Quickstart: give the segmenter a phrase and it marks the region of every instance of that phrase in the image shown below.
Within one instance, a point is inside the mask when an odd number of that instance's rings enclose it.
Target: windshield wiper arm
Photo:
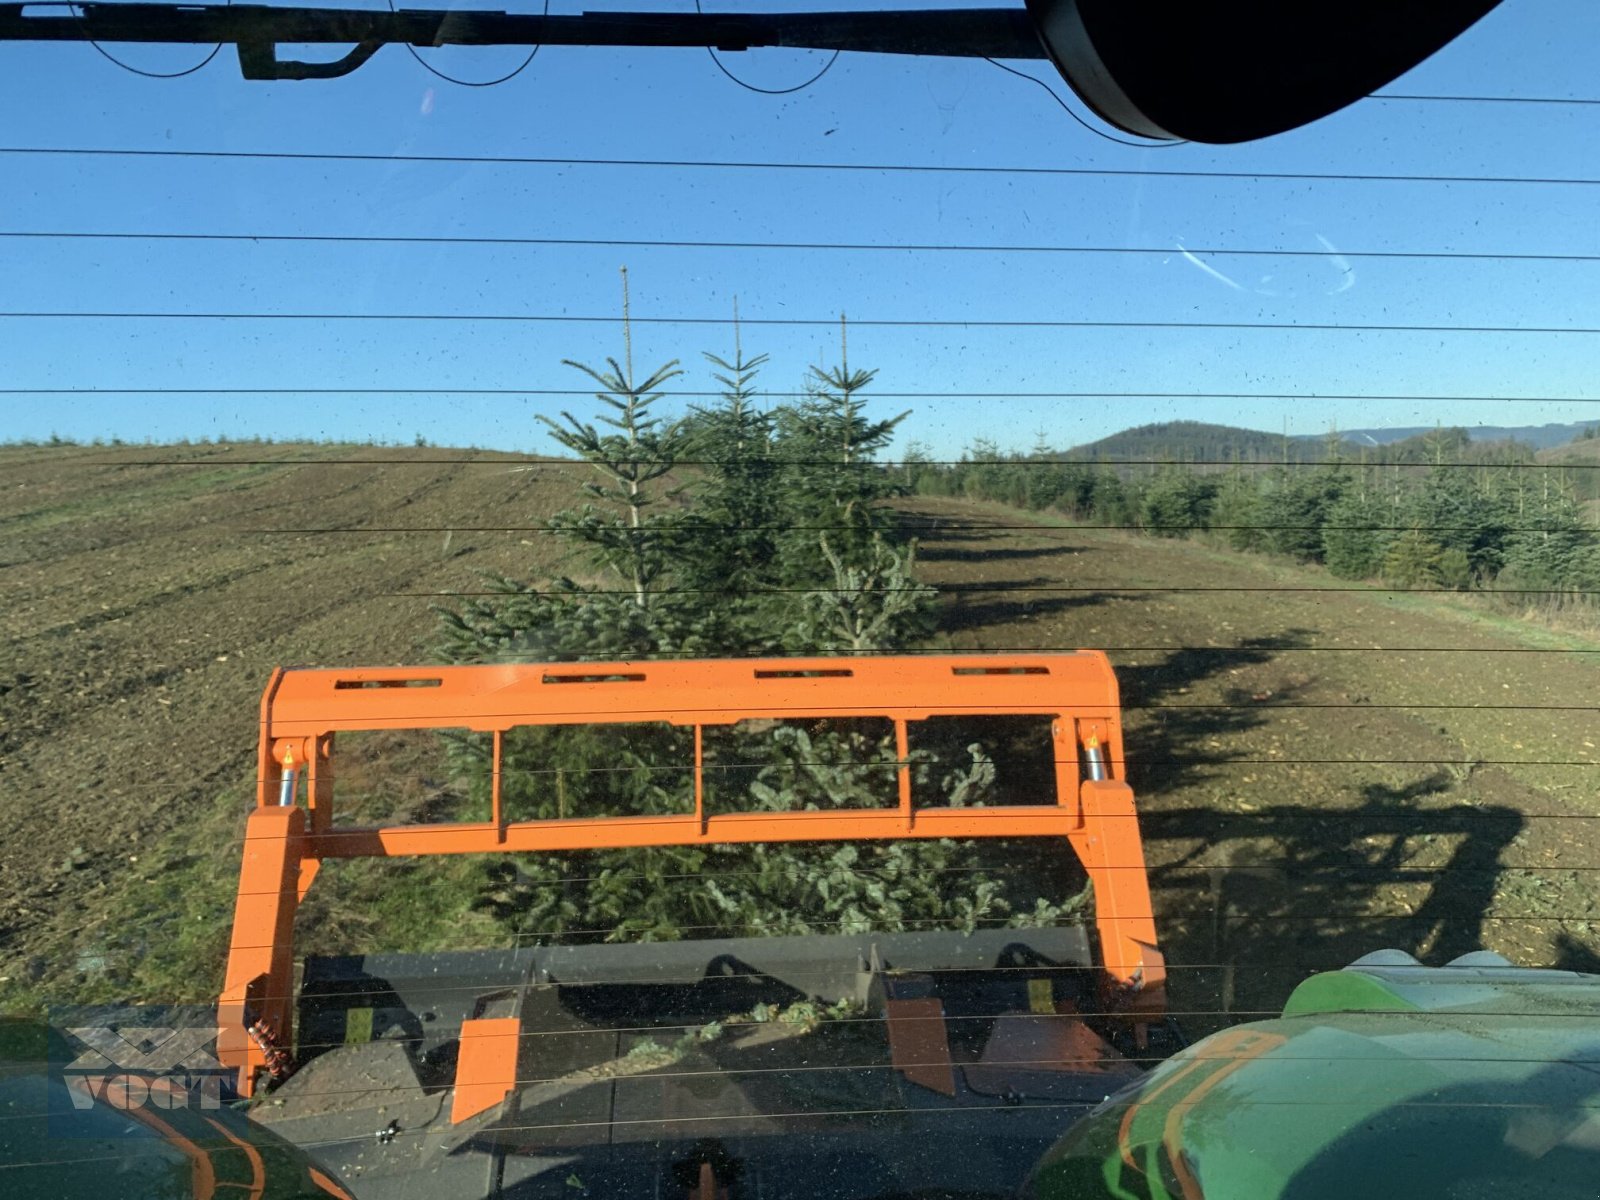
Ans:
[[[245,78],[270,80],[330,78],[349,74],[388,44],[500,46],[710,47],[726,51],[768,47],[959,57],[1045,58],[1035,23],[1024,8],[782,13],[670,13],[586,12],[580,15],[548,16],[486,11],[402,10],[392,12],[308,7],[86,3],[62,15],[24,3],[0,4],[0,41],[82,41],[236,45]],[[324,64],[279,59],[276,48],[284,43],[356,45],[345,57]]]

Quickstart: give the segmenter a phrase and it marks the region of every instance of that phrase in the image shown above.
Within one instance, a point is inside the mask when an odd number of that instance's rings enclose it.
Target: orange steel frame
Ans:
[[[727,660],[275,671],[262,699],[257,802],[248,820],[229,958],[219,1012],[219,1058],[238,1072],[240,1090],[249,1095],[267,1059],[247,1028],[257,1021],[286,1045],[292,1035],[295,914],[323,861],[343,858],[585,850],[716,843],[1060,836],[1070,844],[1092,880],[1102,976],[1102,1003],[1142,1025],[1164,1012],[1165,966],[1157,943],[1132,792],[1123,780],[1123,750],[1116,679],[1102,652],[1079,653]],[[662,723],[695,728],[694,812],[678,815],[506,821],[499,796],[502,737],[517,726]],[[884,717],[893,723],[898,749],[898,806],[892,809],[706,814],[699,729],[753,719]],[[338,730],[466,729],[494,735],[490,821],[334,828],[334,739]],[[971,808],[914,807],[908,753],[908,723],[934,716],[1026,715],[1052,717],[1056,804]],[[1098,745],[1105,777],[1092,780],[1084,757]],[[285,772],[294,770],[292,802],[282,805]]]

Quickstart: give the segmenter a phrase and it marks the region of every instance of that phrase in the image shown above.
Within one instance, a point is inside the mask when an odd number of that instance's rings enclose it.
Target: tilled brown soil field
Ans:
[[[923,528],[922,573],[945,592],[945,626],[954,645],[979,649],[1105,647],[1116,665],[1126,712],[1128,775],[1138,798],[1159,930],[1171,965],[1174,1008],[1203,1030],[1215,1017],[1274,1010],[1307,972],[1340,966],[1373,949],[1399,946],[1436,965],[1469,950],[1492,948],[1518,963],[1600,971],[1600,719],[1600,644],[1553,634],[1442,599],[1351,587],[1321,571],[1183,542],[1069,527],[992,506],[922,499],[908,514]]]
[[[1477,612],[1461,602],[1348,588],[1319,571],[1178,542],[1076,528],[989,506],[917,499],[905,511],[922,536],[922,574],[943,590],[941,645],[980,648],[1108,648],[1119,670],[1129,727],[1129,775],[1140,801],[1159,926],[1172,968],[1174,1007],[1195,1027],[1278,1006],[1296,979],[1383,946],[1402,946],[1433,963],[1484,946],[1524,963],[1600,969],[1600,800],[1595,781],[1600,645]],[[476,588],[478,569],[528,574],[550,569],[552,546],[533,526],[572,498],[570,467],[453,451],[316,446],[0,449],[0,930],[0,1005],[69,997],[100,971],[108,924],[141,905],[169,905],[174,880],[201,922],[224,922],[235,881],[172,856],[172,838],[190,827],[226,843],[250,794],[258,695],[273,665],[419,661],[426,656],[440,594]]]
[[[525,571],[550,556],[549,538],[534,530],[481,532],[452,526],[534,526],[573,494],[551,480],[575,467],[513,463],[504,455],[361,447],[243,446],[0,449],[0,809],[0,995],[41,984],[50,995],[93,968],[108,898],[144,888],[163,863],[141,859],[169,830],[212,816],[219,795],[237,796],[240,813],[252,791],[258,698],[273,666],[417,661],[436,627],[432,593],[475,589],[479,570]],[[232,893],[232,880],[216,879],[220,896]]]

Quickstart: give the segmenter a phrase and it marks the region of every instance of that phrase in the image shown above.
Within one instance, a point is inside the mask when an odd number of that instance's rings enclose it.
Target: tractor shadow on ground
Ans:
[[[1464,772],[1419,766],[1415,777],[1399,785],[1370,783],[1310,792],[1297,803],[1293,786],[1244,790],[1237,809],[1223,801],[1163,807],[1162,796],[1245,768],[1237,736],[1265,723],[1276,705],[1294,701],[1303,688],[1279,685],[1265,704],[1243,689],[1224,688],[1221,703],[1188,705],[1187,689],[1238,667],[1271,663],[1279,650],[1306,643],[1313,631],[1294,629],[1229,648],[1186,647],[1153,664],[1118,668],[1127,708],[1141,713],[1128,732],[1129,778],[1138,797],[1158,933],[1168,960],[1171,1007],[1192,1037],[1235,1022],[1278,1014],[1293,987],[1314,971],[1336,969],[1376,949],[1400,948],[1435,966],[1483,945],[1506,852],[1528,823],[1521,811],[1506,804],[1463,803]]]
[[[1557,934],[1555,939],[1557,952],[1553,965],[1556,969],[1600,975],[1600,954],[1592,947],[1581,942],[1565,931]]]
[[[1527,823],[1522,813],[1510,807],[1427,803],[1453,788],[1455,779],[1442,769],[1403,788],[1365,787],[1361,803],[1336,810],[1279,803],[1246,813],[1186,808],[1153,815],[1144,822],[1147,843],[1181,839],[1197,848],[1151,871],[1151,884],[1177,992],[1185,1008],[1215,1014],[1211,1027],[1278,1011],[1295,985],[1316,971],[1337,969],[1376,949],[1400,948],[1435,966],[1483,946],[1504,853]],[[1438,841],[1449,846],[1443,865],[1418,866],[1418,852]]]

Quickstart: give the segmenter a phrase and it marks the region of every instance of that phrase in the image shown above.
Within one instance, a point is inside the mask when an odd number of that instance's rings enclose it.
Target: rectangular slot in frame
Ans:
[[[1049,667],[1034,665],[1018,666],[986,667],[962,666],[952,667],[952,674],[958,676],[995,676],[1018,675],[1049,675]]]
[[[853,678],[854,672],[847,668],[826,668],[824,669],[797,669],[789,670],[783,669],[755,670],[754,677],[758,679],[799,679],[822,678]]]
[[[442,686],[442,678],[429,678],[349,680],[345,679],[335,681],[333,686],[335,690],[365,690],[411,688],[430,688]]]

